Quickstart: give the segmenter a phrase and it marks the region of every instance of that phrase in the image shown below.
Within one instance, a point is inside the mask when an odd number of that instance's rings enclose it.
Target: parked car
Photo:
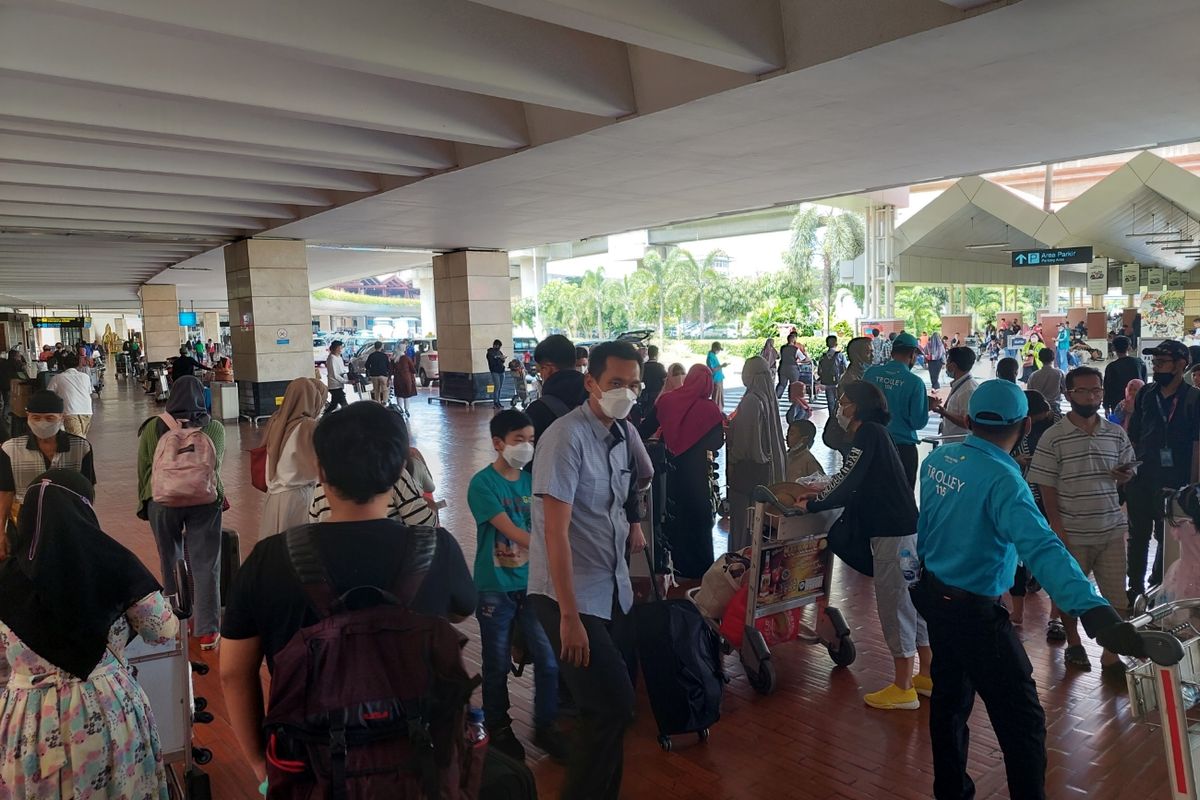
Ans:
[[[329,354],[328,348],[330,339],[317,335],[313,335],[313,349],[314,363],[317,364],[325,363]]]
[[[435,338],[414,339],[413,343],[417,352],[417,378],[420,385],[424,387],[439,381],[440,374],[439,369],[436,337]]]

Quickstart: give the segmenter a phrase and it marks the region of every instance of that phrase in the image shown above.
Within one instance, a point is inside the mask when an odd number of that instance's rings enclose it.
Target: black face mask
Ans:
[[[1166,386],[1170,384],[1175,380],[1176,376],[1175,372],[1153,372],[1153,382],[1162,386]]]

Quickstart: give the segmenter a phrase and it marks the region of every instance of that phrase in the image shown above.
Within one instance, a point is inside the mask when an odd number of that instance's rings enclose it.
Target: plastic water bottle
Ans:
[[[909,549],[905,548],[900,552],[899,556],[900,568],[906,584],[910,585],[914,584],[918,580],[920,567],[920,562],[913,553]]]
[[[1184,704],[1185,709],[1190,709],[1196,706],[1200,699],[1200,687],[1195,684],[1186,682],[1182,682],[1181,687]]]
[[[484,723],[484,714],[481,708],[471,706],[468,710],[466,722],[466,731],[468,744],[474,747],[481,747],[488,742],[489,736]]]

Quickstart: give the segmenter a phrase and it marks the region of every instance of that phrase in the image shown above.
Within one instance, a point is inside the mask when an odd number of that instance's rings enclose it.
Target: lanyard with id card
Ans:
[[[1163,436],[1165,445],[1159,450],[1159,466],[1165,468],[1174,468],[1173,452],[1168,444],[1169,426],[1177,410],[1180,392],[1176,392],[1172,399],[1169,413],[1164,411],[1161,393],[1156,396],[1158,410],[1164,425]]]

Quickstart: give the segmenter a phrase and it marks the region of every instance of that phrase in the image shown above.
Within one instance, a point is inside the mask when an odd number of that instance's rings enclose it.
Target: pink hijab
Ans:
[[[715,427],[723,422],[723,414],[711,398],[714,386],[712,371],[706,365],[696,364],[691,367],[681,387],[667,394],[661,395],[657,404],[657,412],[662,431],[662,438],[669,452],[679,456],[695,445]]]

